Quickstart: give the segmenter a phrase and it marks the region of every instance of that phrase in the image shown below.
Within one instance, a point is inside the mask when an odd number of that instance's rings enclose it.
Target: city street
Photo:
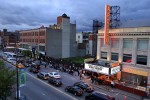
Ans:
[[[26,70],[27,74],[27,79],[26,86],[20,88],[21,94],[26,96],[29,100],[51,100],[49,99],[54,100],[84,100],[85,95],[89,95],[85,91],[83,96],[74,96],[73,94],[65,92],[65,90],[64,90],[66,86],[70,86],[74,84],[76,82],[80,81],[78,76],[73,76],[67,73],[63,72],[59,72],[59,73],[62,77],[62,79],[63,85],[60,87],[56,87],[48,83],[47,80],[42,80],[38,78],[37,78],[36,74],[30,73],[27,68]],[[97,87],[93,85],[93,86],[96,91],[100,91],[107,94],[114,96],[115,96],[116,100],[124,100],[124,98],[125,94],[123,94],[118,92],[117,93],[115,89],[111,90],[110,86],[108,90],[100,88]],[[58,71],[52,68],[44,68],[44,66],[43,65],[40,71],[49,72],[54,71]],[[138,97],[130,97],[126,95],[127,100],[141,100],[141,98],[137,96]],[[88,83],[91,80],[85,79],[81,81],[84,81]],[[6,65],[9,67],[13,66],[12,65],[6,62]],[[15,67],[11,67],[14,69],[15,69]],[[103,87],[102,85],[101,87]]]

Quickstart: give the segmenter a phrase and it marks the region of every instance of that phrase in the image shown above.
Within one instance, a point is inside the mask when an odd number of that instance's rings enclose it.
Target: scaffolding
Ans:
[[[117,28],[120,24],[120,6],[111,6],[110,9],[110,28]]]

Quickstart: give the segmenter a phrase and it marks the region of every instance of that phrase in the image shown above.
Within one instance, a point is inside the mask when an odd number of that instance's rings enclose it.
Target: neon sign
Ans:
[[[109,5],[105,5],[105,20],[104,33],[104,44],[107,45],[108,45],[109,41],[109,31],[110,17],[110,6]]]

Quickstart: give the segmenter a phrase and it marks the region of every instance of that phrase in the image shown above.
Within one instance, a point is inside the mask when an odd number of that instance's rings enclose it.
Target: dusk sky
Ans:
[[[57,16],[59,16],[65,13],[71,18],[71,22],[73,22],[76,20],[77,27],[77,31],[90,31],[92,28],[92,21],[93,19],[97,19],[103,21],[104,19],[104,12],[105,4],[108,4],[112,6],[116,6],[116,5],[121,7],[121,14],[120,16],[122,21],[125,20],[140,20],[144,19],[149,20],[150,18],[150,8],[149,3],[150,5],[150,0],[0,0],[0,31],[4,28],[8,29],[8,31],[12,31],[19,30],[37,28],[41,26],[41,25],[48,26],[56,23]]]

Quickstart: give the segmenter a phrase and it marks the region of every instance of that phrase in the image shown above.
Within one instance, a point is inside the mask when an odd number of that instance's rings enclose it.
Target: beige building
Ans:
[[[98,32],[97,47],[97,59],[98,59],[115,62],[118,61],[120,62],[122,66],[121,71],[120,73],[117,73],[117,78],[129,84],[146,87],[150,85],[150,27],[138,27],[136,28],[128,28],[110,29],[109,32],[109,43],[106,47],[106,45],[104,45],[104,34],[103,30],[99,30]]]

